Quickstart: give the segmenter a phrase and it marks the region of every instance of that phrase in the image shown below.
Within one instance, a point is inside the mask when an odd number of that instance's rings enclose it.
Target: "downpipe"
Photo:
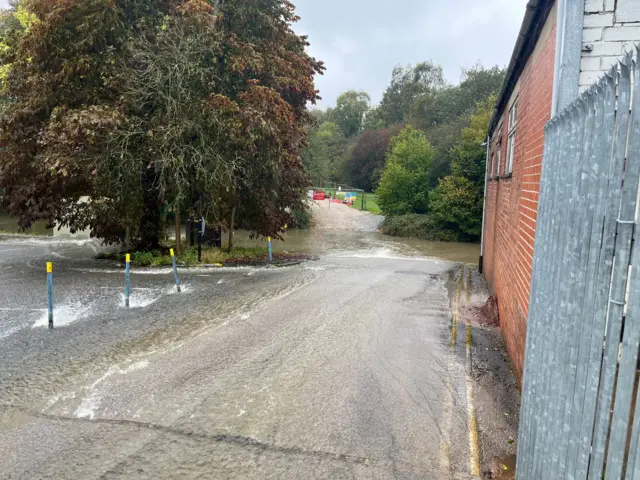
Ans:
[[[490,150],[490,138],[488,135],[484,146],[486,146],[485,176],[484,184],[483,201],[483,213],[482,217],[481,238],[481,251],[480,253],[478,270],[481,275],[483,272],[484,242],[485,236],[486,206],[487,194],[488,174],[488,170]]]

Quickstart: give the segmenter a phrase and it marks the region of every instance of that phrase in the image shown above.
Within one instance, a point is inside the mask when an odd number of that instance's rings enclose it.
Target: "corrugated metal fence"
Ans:
[[[637,372],[640,330],[640,242],[632,241],[638,220],[638,191],[640,171],[640,66],[628,55],[619,65],[563,112],[552,119],[546,127],[545,145],[532,280],[517,467],[517,479],[640,479],[640,408],[637,396]]]

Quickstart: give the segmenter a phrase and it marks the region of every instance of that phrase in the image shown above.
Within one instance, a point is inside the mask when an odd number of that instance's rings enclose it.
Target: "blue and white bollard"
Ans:
[[[46,265],[47,275],[48,299],[48,325],[49,329],[53,329],[53,294],[52,271],[52,263],[48,261]]]
[[[125,280],[125,307],[129,308],[130,304],[130,254],[126,254]]]
[[[271,263],[273,260],[272,243],[271,238],[269,235],[268,240],[269,260]]]
[[[180,293],[181,292],[180,281],[178,275],[176,263],[176,260],[173,249],[170,249],[170,253],[172,261],[174,278],[175,278],[175,282],[177,287],[177,291]]]

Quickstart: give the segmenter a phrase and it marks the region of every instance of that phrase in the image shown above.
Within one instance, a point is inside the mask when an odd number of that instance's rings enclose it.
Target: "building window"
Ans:
[[[517,124],[518,102],[517,99],[513,104],[509,112],[508,131],[508,135],[507,156],[505,165],[504,174],[507,175],[511,174],[513,170]]]
[[[503,124],[504,123],[500,122],[497,128],[496,134],[497,138],[495,142],[495,160],[492,166],[493,168],[491,172],[491,176],[495,178],[499,178],[499,174],[502,157],[501,155],[502,139]]]

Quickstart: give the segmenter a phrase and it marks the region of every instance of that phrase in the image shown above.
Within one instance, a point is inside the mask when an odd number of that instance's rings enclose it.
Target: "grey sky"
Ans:
[[[458,83],[462,68],[469,68],[479,61],[485,66],[508,64],[525,11],[526,0],[397,0],[393,3],[372,0],[292,0],[302,20],[293,28],[309,36],[311,54],[324,62],[327,69],[324,76],[317,78],[316,85],[323,99],[319,106],[333,106],[338,95],[348,89],[363,90],[370,94],[374,103],[378,103],[391,77],[392,68],[397,64],[404,65],[430,60],[443,66],[446,78],[451,83]]]
[[[397,0],[393,2],[382,2],[378,0],[292,0],[302,20],[294,26],[297,32],[308,34],[311,45],[310,51],[317,58],[325,62],[328,71],[315,82],[323,98],[320,107],[332,106],[339,94],[350,89],[363,90],[370,94],[374,103],[379,102],[384,88],[388,85],[393,67],[398,64],[405,65],[430,60],[443,66],[446,78],[451,83],[458,83],[462,68],[469,68],[479,61],[485,66],[504,65],[508,63],[525,11],[526,0]],[[0,7],[6,7],[9,0],[0,0]]]

